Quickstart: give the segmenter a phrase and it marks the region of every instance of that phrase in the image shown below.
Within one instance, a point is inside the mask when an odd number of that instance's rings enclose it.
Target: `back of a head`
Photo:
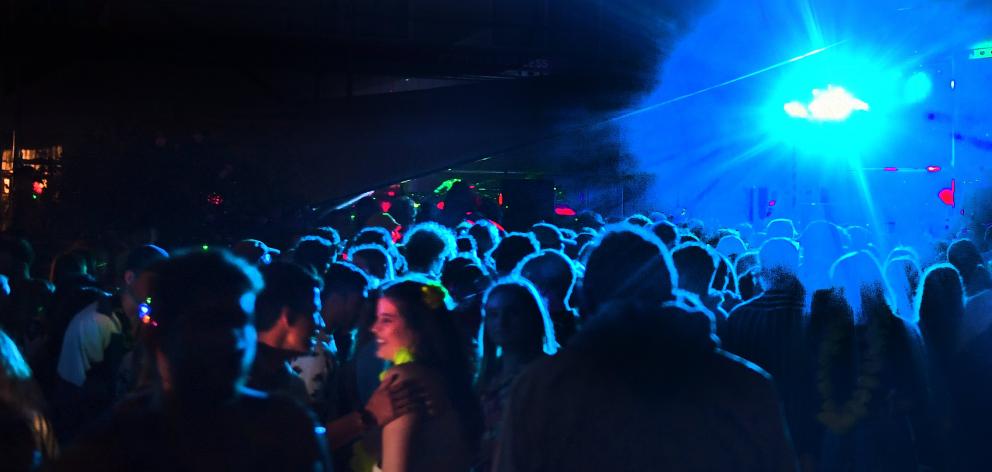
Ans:
[[[798,239],[802,246],[808,253],[807,259],[813,261],[825,261],[830,264],[844,253],[844,249],[848,242],[848,238],[844,229],[833,223],[823,220],[819,220],[809,223]]]
[[[581,293],[583,317],[592,316],[604,305],[617,299],[627,299],[646,306],[657,306],[666,301],[673,299],[672,291],[677,285],[678,278],[670,255],[658,238],[644,229],[625,224],[608,227],[595,242],[586,261]]]
[[[481,258],[499,242],[499,232],[498,228],[487,220],[479,220],[469,228],[468,233],[475,239],[477,246],[477,255]]]
[[[562,250],[564,248],[563,243],[563,236],[560,230],[555,226],[548,223],[537,223],[532,226],[531,231],[534,235],[540,246],[540,249]]]
[[[213,393],[228,395],[245,375],[254,355],[254,330],[251,325],[256,295],[262,287],[262,280],[258,270],[224,251],[194,251],[180,252],[174,257],[160,262],[151,268],[156,274],[151,312],[152,326],[147,338],[152,352],[159,351],[169,360],[174,389],[187,391],[193,397],[206,397]]]
[[[892,290],[896,305],[896,314],[909,322],[915,322],[917,311],[913,302],[916,296],[920,279],[920,268],[914,259],[903,256],[889,260],[885,265],[885,276]]]
[[[772,238],[764,242],[758,252],[758,263],[763,273],[770,273],[776,271],[792,274],[796,274],[799,266],[800,254],[798,244],[790,238],[779,237]]]
[[[796,234],[795,227],[791,219],[783,218],[779,218],[769,221],[765,228],[765,232],[768,238],[795,238]]]
[[[402,225],[404,229],[411,227],[416,219],[417,213],[417,209],[413,200],[406,196],[396,198],[392,199],[391,205],[388,212],[395,220],[398,224]]]
[[[653,222],[651,219],[644,215],[640,214],[634,214],[627,218],[626,222],[635,226],[649,228],[652,226]]]
[[[135,248],[130,251],[126,257],[122,273],[123,274],[130,272],[137,274],[149,267],[169,257],[169,254],[163,249],[155,245],[147,244]]]
[[[720,253],[729,258],[733,258],[740,254],[742,254],[747,251],[746,245],[741,238],[735,235],[726,235],[721,237],[716,246],[715,250]]]
[[[339,231],[330,226],[320,226],[309,231],[309,234],[321,237],[329,241],[333,247],[337,248],[340,247],[342,240]]]
[[[442,283],[457,301],[463,302],[474,296],[481,294],[489,284],[489,277],[482,263],[473,256],[461,255],[446,262],[442,271],[441,278]]]
[[[440,271],[441,263],[455,254],[455,242],[450,230],[436,223],[428,222],[416,225],[405,234],[403,244],[405,257],[410,270],[426,274],[434,274]]]
[[[353,264],[345,262],[334,262],[323,276],[324,294],[347,294],[356,293],[365,296],[372,287],[371,281],[365,272]]]
[[[292,252],[293,261],[298,264],[304,266],[309,267],[321,275],[334,260],[337,254],[337,249],[326,239],[318,236],[308,235],[299,239]]]
[[[702,244],[696,243],[688,243],[676,247],[672,254],[672,259],[679,276],[679,287],[701,296],[706,296],[710,289],[717,266],[717,259],[710,248]]]
[[[531,233],[510,233],[500,241],[490,254],[495,269],[498,275],[503,276],[507,276],[515,269],[519,262],[529,255],[539,250],[539,244]]]
[[[576,280],[575,269],[570,259],[559,251],[543,250],[524,259],[518,266],[517,270],[520,275],[534,284],[542,295],[549,298],[556,298],[563,303],[568,299]]]
[[[265,288],[258,295],[255,308],[255,326],[259,332],[267,331],[277,322],[284,307],[290,308],[290,315],[295,317],[288,320],[291,324],[295,322],[298,316],[312,316],[314,293],[323,289],[323,280],[316,275],[311,269],[289,262],[275,262],[261,269]]]
[[[981,255],[977,247],[972,241],[965,239],[959,239],[950,244],[947,250],[947,259],[949,263],[955,267],[967,283],[976,268],[983,263]]]
[[[369,244],[375,244],[388,250],[393,247],[393,241],[390,232],[380,227],[365,227],[358,232],[349,242],[351,247]]]
[[[652,232],[659,238],[666,248],[672,249],[676,245],[676,241],[679,235],[677,228],[674,224],[666,220],[655,223],[651,228]]]
[[[871,245],[872,234],[866,227],[854,225],[856,226],[849,226],[845,229],[848,239],[848,251],[854,251],[868,249]]]
[[[918,309],[920,328],[925,336],[935,330],[947,331],[945,335],[952,331],[956,332],[957,325],[964,317],[964,284],[958,271],[951,264],[937,264],[928,268],[923,276],[923,282],[917,292],[916,305]],[[950,341],[946,339],[941,341]]]
[[[890,314],[894,314],[891,291],[876,258],[870,253],[866,251],[850,252],[838,259],[832,266],[830,272],[830,277],[833,287],[842,289],[844,297],[854,313],[855,321],[859,324],[870,320],[865,317],[884,315],[878,310],[887,309]]]
[[[0,274],[6,275],[12,279],[15,280],[28,275],[30,268],[34,263],[35,255],[33,248],[29,242],[25,239],[14,236],[8,234],[0,235]]]
[[[75,280],[89,273],[89,267],[85,256],[81,252],[75,251],[68,251],[57,256],[52,262],[49,280],[57,286],[62,285],[63,281]]]
[[[357,246],[352,248],[348,256],[349,261],[369,275],[381,281],[387,281],[392,279],[395,275],[395,271],[392,260],[382,246],[371,244]]]

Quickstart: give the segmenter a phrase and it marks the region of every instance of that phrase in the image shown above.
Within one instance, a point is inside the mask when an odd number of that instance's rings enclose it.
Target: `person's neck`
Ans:
[[[264,339],[260,333],[258,340],[258,353],[269,359],[276,359],[280,361],[288,361],[298,354],[280,347],[281,343],[276,339]]]

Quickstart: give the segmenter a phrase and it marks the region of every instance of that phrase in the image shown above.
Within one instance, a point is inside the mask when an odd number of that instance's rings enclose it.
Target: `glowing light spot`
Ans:
[[[938,198],[946,205],[954,207],[955,203],[955,181],[953,178],[951,182],[951,187],[941,189],[938,193]]]
[[[32,197],[33,200],[37,200],[38,199],[38,195],[37,194],[33,194]]]
[[[925,72],[916,72],[910,76],[906,82],[904,90],[904,97],[908,103],[917,103],[926,99],[931,93],[933,86],[932,80]]]
[[[927,172],[934,173],[941,171],[941,167],[932,165],[926,167]]]
[[[210,205],[218,206],[222,204],[224,200],[221,194],[215,193],[210,193],[207,198],[207,203],[212,204]]]
[[[882,169],[886,172],[897,172],[899,169],[896,167],[885,167]]]
[[[772,207],[776,206],[777,202],[777,200],[771,200],[768,202],[768,206],[771,207]]]
[[[445,202],[443,201],[441,201],[436,204],[436,208],[443,211],[445,207]]]
[[[32,183],[32,190],[34,194],[39,195],[43,193],[45,191],[46,185],[44,182],[36,181]]]
[[[392,203],[388,201],[384,201],[380,202],[380,208],[383,213],[387,213],[390,211]]]
[[[387,192],[387,195],[390,197],[394,197],[396,196],[396,192],[391,190]]]
[[[956,89],[956,81],[952,79],[951,81],[950,79],[950,87],[952,90]]]
[[[204,243],[201,247],[203,251],[208,251],[209,249],[209,245],[205,244]]]
[[[798,101],[793,101],[785,104],[784,109],[786,113],[790,116],[794,118],[808,118],[809,113],[805,105],[804,105]]]
[[[564,216],[568,217],[575,216],[577,214],[575,210],[569,207],[565,206],[560,206],[555,208],[555,214],[559,216]]]
[[[502,193],[501,191],[498,195],[497,202],[499,206],[503,206],[504,202],[504,198]]]
[[[454,179],[449,179],[441,183],[434,191],[435,194],[438,194],[450,191],[455,183],[461,182],[461,179],[453,178]]]

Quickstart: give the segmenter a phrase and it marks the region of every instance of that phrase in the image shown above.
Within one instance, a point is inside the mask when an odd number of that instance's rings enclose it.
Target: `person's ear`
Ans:
[[[124,272],[124,281],[126,286],[128,286],[132,285],[135,281],[137,277],[137,275],[134,271],[130,270],[128,270]]]

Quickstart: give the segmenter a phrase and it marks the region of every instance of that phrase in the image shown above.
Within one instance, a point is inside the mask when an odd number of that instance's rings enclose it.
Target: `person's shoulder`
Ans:
[[[436,379],[437,373],[429,367],[416,362],[412,362],[394,366],[386,370],[382,378],[386,379],[394,377],[396,382],[400,382],[409,380],[413,380],[421,382],[428,382]]]

